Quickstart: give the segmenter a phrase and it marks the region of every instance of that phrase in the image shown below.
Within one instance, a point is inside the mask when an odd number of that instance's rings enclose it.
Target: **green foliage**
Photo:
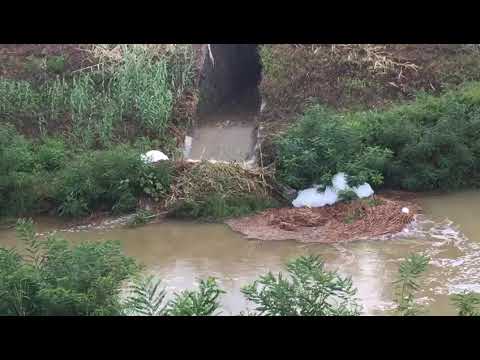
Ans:
[[[243,288],[242,291],[246,298],[257,305],[256,309],[261,315],[274,316],[307,316],[358,315],[360,310],[355,298],[356,290],[352,286],[351,279],[342,277],[335,271],[327,271],[324,267],[324,262],[317,256],[305,256],[287,263],[287,269],[290,279],[285,277],[280,273],[276,276],[270,272],[251,284]]]
[[[16,215],[25,213],[35,207],[39,196],[35,188],[41,180],[37,175],[35,168],[35,155],[31,143],[22,136],[17,133],[13,126],[6,124],[0,124],[0,216],[9,215],[17,216]]]
[[[472,292],[463,292],[465,293],[456,294],[452,296],[452,302],[456,307],[458,311],[458,316],[480,316],[480,295]]]
[[[276,141],[279,157],[277,166],[281,180],[294,188],[305,188],[315,183],[328,184],[335,173],[342,171],[349,175],[348,183],[354,185],[367,181],[374,185],[380,185],[411,190],[455,189],[480,185],[480,143],[477,138],[480,131],[480,83],[473,83],[459,90],[452,90],[438,97],[421,94],[411,103],[395,106],[388,110],[344,113],[335,113],[318,106],[311,107],[299,122]]]
[[[220,305],[218,301],[219,297],[225,292],[219,288],[215,279],[213,278],[209,278],[206,280],[200,280],[199,288],[197,291],[187,290],[175,295],[169,304],[166,311],[167,315],[174,316],[208,316],[217,315],[216,311],[217,311]]]
[[[282,61],[281,57],[275,56],[272,50],[269,46],[262,45],[259,49],[259,54],[261,59],[262,69],[263,76],[275,79],[284,75],[284,65]]]
[[[460,90],[452,91],[438,97],[421,95],[412,103],[395,107],[387,111],[352,114],[352,120],[356,122],[362,129],[364,139],[367,143],[390,149],[394,155],[384,172],[385,182],[387,186],[412,190],[455,189],[471,186],[477,186],[480,167],[480,144],[477,136],[480,131],[480,98],[479,94],[480,84],[475,83]]]
[[[133,259],[129,258],[122,254],[118,243],[113,242],[97,243],[83,243],[70,248],[67,242],[52,236],[46,239],[37,238],[31,221],[20,220],[17,227],[19,236],[26,244],[26,255],[22,256],[14,249],[0,249],[0,315],[119,315],[122,309],[119,299],[119,292],[123,281],[136,272],[138,268]]]
[[[338,197],[340,201],[349,202],[353,201],[358,199],[358,195],[353,190],[349,189],[345,190],[342,190],[338,192]]]
[[[0,116],[3,116],[7,118],[27,116],[33,116],[40,110],[40,95],[28,81],[18,81],[4,78],[0,78]]]
[[[366,147],[362,142],[360,134],[357,129],[351,126],[338,114],[319,106],[314,106],[308,110],[298,124],[294,126],[283,136],[276,140],[279,152],[277,169],[279,173],[279,178],[288,185],[298,189],[308,187],[315,183],[320,184],[330,184],[333,176],[340,171],[349,174],[348,183],[352,185],[367,181],[374,183],[381,182],[383,169],[391,154],[388,150],[370,147]]]
[[[169,192],[174,168],[171,163],[166,161],[156,165],[146,164],[141,160],[139,151],[127,146],[119,145],[108,150],[86,152],[78,155],[67,152],[65,144],[61,139],[48,138],[36,145],[17,133],[12,125],[0,125],[0,216],[11,215],[15,216],[35,212],[40,209],[41,203],[47,201],[52,206],[56,206],[62,216],[78,217],[86,215],[96,210],[107,210],[116,213],[125,213],[136,208],[138,197],[145,195],[157,201],[162,200]]]
[[[52,195],[60,205],[59,212],[62,216],[83,216],[95,210],[100,209],[122,213],[133,210],[136,206],[137,198],[143,194],[151,196],[157,200],[167,194],[171,179],[170,173],[171,169],[170,164],[155,165],[144,164],[138,151],[124,146],[118,146],[110,150],[93,152],[84,155],[71,162],[68,167],[62,170],[57,180],[56,193]]]
[[[175,205],[170,212],[171,216],[179,218],[187,218],[200,219],[208,221],[216,221],[232,217],[243,216],[258,212],[269,208],[278,207],[279,203],[275,199],[266,197],[258,197],[253,195],[235,196],[225,196],[222,194],[212,194],[200,199],[186,200]]]
[[[412,316],[420,314],[423,310],[415,301],[415,294],[421,287],[419,282],[420,278],[426,270],[429,262],[429,257],[421,254],[412,254],[401,263],[399,268],[398,279],[394,282],[396,290],[396,297],[395,301],[397,305],[395,312],[402,316]]]
[[[64,72],[66,63],[65,58],[65,57],[61,55],[59,56],[52,56],[48,57],[46,61],[46,65],[47,71],[52,72],[58,74],[60,74]]]
[[[39,165],[44,169],[48,171],[54,171],[64,167],[67,155],[66,150],[65,144],[62,139],[46,138],[38,148],[36,153],[37,165]]]
[[[155,280],[152,275],[148,277],[137,279],[131,288],[132,291],[125,303],[126,312],[136,315],[157,316],[208,316],[217,315],[217,311],[220,305],[218,301],[219,297],[225,292],[218,287],[215,278],[209,278],[206,280],[200,280],[199,290],[186,290],[178,294],[174,294],[174,297],[166,303],[164,301],[166,294],[165,290],[161,287],[161,280]]]
[[[69,139],[73,144],[87,148],[109,147],[111,143],[120,142],[130,138],[137,133],[142,133],[152,138],[161,138],[164,150],[172,141],[166,132],[170,125],[174,101],[184,94],[185,90],[193,85],[194,69],[193,49],[188,45],[174,47],[175,51],[158,56],[141,46],[125,46],[122,59],[109,67],[104,66],[93,71],[78,72],[67,77],[48,79],[36,85],[26,81],[0,79],[0,116],[17,123],[18,117],[27,120],[30,127],[38,123],[38,129],[42,135],[52,130],[59,125],[64,126],[65,122],[69,123]],[[63,74],[65,67],[65,58],[61,56],[53,56],[46,59],[45,70],[50,73]]]
[[[147,277],[141,277],[136,280],[131,287],[131,293],[125,303],[126,312],[134,315],[155,316],[161,316],[165,314],[166,305],[163,304],[166,294],[165,290],[161,287],[161,280],[154,280],[153,276],[149,276]]]
[[[170,190],[170,186],[172,179],[173,168],[170,162],[163,161],[157,164],[149,166],[144,166],[141,175],[140,173],[139,184],[143,192],[157,202],[168,194]]]

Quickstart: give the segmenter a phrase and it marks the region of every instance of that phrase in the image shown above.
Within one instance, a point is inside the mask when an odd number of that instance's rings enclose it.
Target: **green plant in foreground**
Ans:
[[[215,279],[211,277],[205,280],[200,280],[199,288],[197,291],[187,290],[184,291],[179,294],[175,294],[175,296],[170,302],[166,311],[167,315],[176,316],[206,316],[217,315],[216,312],[220,306],[218,300],[220,296],[225,293],[224,291],[219,288]]]
[[[472,292],[463,292],[465,293],[456,294],[452,296],[452,302],[456,307],[458,311],[458,316],[480,316],[480,295]]]
[[[276,316],[312,316],[359,315],[361,309],[355,298],[356,290],[352,285],[351,279],[342,277],[335,271],[327,271],[324,266],[324,262],[317,256],[303,256],[287,263],[287,271],[290,278],[284,277],[280,272],[277,276],[270,272],[242,289],[242,293],[257,306],[255,310],[261,315]]]
[[[400,265],[398,273],[398,279],[393,283],[395,284],[396,296],[395,301],[397,305],[395,312],[403,316],[409,316],[418,315],[423,311],[422,307],[415,302],[415,294],[421,287],[419,280],[420,278],[426,270],[429,262],[429,257],[419,254],[410,254]]]
[[[167,292],[161,287],[161,280],[154,280],[153,276],[149,276],[144,278],[141,277],[136,280],[131,287],[131,295],[126,299],[125,306],[126,312],[134,315],[155,316],[159,316],[164,315],[166,306],[163,302]]]
[[[200,281],[198,290],[186,290],[178,294],[175,294],[173,299],[164,304],[166,293],[161,286],[161,280],[156,280],[151,276],[144,278],[140,278],[132,287],[132,293],[126,301],[125,306],[127,312],[135,315],[158,316],[208,316],[217,315],[217,311],[220,305],[218,301],[219,297],[225,292],[219,288],[214,278],[210,278]]]
[[[138,271],[138,267],[133,259],[122,254],[118,243],[109,241],[104,243],[86,242],[72,247],[64,240],[51,236],[45,239],[36,237],[32,221],[19,220],[17,226],[18,236],[26,243],[26,255],[21,255],[17,250],[0,248],[0,315],[119,315],[123,312],[120,300],[120,292],[123,282]]]

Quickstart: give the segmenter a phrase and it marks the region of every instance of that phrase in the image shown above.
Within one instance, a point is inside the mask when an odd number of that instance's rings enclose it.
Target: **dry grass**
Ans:
[[[127,53],[134,51],[143,52],[152,58],[160,58],[173,55],[187,51],[189,44],[110,44],[92,44],[84,50],[89,53],[94,65],[79,69],[76,71],[81,71],[95,69],[107,69],[116,66],[124,60]]]
[[[237,197],[249,194],[254,194],[263,197],[267,196],[272,192],[272,188],[265,173],[261,169],[249,170],[244,168],[238,164],[213,163],[209,162],[178,162],[177,167],[178,175],[172,189],[171,195],[166,202],[167,207],[179,201],[192,201],[213,194],[221,194],[226,197]]]

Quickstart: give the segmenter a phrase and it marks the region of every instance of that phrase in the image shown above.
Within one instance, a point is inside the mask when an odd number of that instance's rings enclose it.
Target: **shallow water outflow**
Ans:
[[[465,192],[448,195],[425,196],[420,200],[426,213],[402,234],[391,239],[364,241],[338,245],[301,244],[294,242],[263,242],[247,240],[224,225],[202,224],[179,222],[166,222],[133,229],[124,229],[60,232],[59,234],[75,243],[87,240],[102,241],[108,239],[120,240],[126,253],[136,258],[147,266],[147,271],[161,277],[170,293],[195,286],[197,279],[212,276],[217,277],[221,285],[227,292],[223,298],[223,314],[237,314],[249,306],[241,294],[240,288],[270,270],[275,272],[279,271],[286,260],[307,253],[319,254],[325,259],[327,266],[353,278],[365,314],[384,314],[392,305],[392,283],[401,260],[410,252],[426,252],[432,259],[423,290],[420,295],[422,301],[429,306],[430,314],[441,315],[450,315],[455,313],[448,299],[450,293],[467,289],[480,291],[480,224],[474,216],[480,212],[480,192]],[[0,231],[0,246],[14,246],[16,242],[14,231]],[[38,223],[38,231],[43,232],[59,225],[43,220]]]
[[[253,115],[246,113],[231,113],[233,114],[211,115],[204,119],[204,124],[193,131],[192,144],[191,150],[187,157],[194,160],[200,160],[235,161],[239,162],[246,161],[252,154],[255,144],[255,128],[253,120]]]

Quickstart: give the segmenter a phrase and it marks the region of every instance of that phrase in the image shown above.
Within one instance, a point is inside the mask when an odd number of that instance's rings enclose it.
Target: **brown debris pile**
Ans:
[[[411,202],[388,199],[377,195],[374,199],[360,200],[349,203],[341,203],[320,208],[291,208],[271,209],[256,215],[239,219],[228,220],[227,224],[234,230],[244,234],[249,238],[264,240],[298,240],[304,242],[332,243],[350,241],[369,238],[377,238],[384,235],[399,233],[409,222],[413,221],[414,217],[420,210],[419,206]],[[410,209],[408,214],[402,212],[403,207]]]
[[[172,192],[165,204],[167,207],[179,201],[192,201],[210,195],[217,193],[221,194],[226,197],[239,197],[246,194],[255,195],[259,197],[268,197],[272,190],[271,186],[267,178],[267,174],[260,169],[246,169],[239,164],[209,161],[192,162],[186,161],[180,161],[176,163],[176,177],[175,184],[172,185]]]

